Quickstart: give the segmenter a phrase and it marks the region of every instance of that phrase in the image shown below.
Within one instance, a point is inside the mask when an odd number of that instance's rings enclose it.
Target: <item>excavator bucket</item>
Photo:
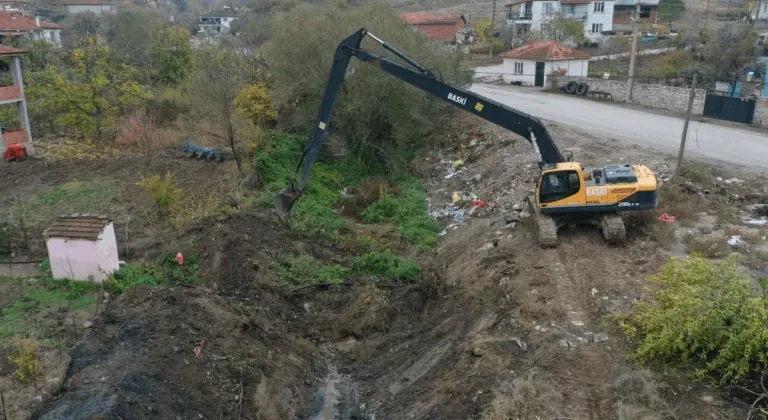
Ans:
[[[295,202],[299,197],[299,192],[291,188],[285,188],[278,193],[275,197],[274,202],[277,212],[280,217],[285,217],[289,215],[293,206]]]

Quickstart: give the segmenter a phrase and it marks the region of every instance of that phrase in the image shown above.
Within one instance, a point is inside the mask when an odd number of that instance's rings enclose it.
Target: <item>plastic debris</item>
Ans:
[[[199,344],[198,346],[194,347],[193,352],[196,358],[200,358],[205,344],[205,340],[202,340]]]
[[[668,214],[666,213],[664,213],[659,216],[659,220],[665,222],[669,222],[667,223],[674,222],[676,219],[676,217]]]
[[[447,230],[444,230],[440,232],[439,235],[439,236],[443,236],[447,234],[448,233]]]
[[[452,167],[454,170],[462,166],[463,166],[464,162],[463,160],[456,160],[452,162]]]
[[[182,253],[180,252],[176,255],[175,259],[176,261],[179,265],[183,265],[184,261],[184,258]]]
[[[472,206],[474,207],[483,208],[487,206],[488,204],[487,202],[480,200],[473,200],[472,202]]]
[[[744,216],[746,217],[742,217],[742,221],[744,224],[756,226],[763,226],[768,225],[768,218],[756,218],[748,217]]]
[[[453,203],[457,203],[461,201],[462,200],[461,195],[458,191],[457,192],[453,192],[452,197],[452,201]]]
[[[728,245],[733,246],[741,246],[745,245],[745,241],[743,239],[741,235],[732,235],[727,241]]]

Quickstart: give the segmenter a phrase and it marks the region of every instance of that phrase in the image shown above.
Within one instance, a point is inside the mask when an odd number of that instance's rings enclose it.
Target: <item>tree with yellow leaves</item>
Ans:
[[[240,114],[249,119],[255,126],[263,127],[274,122],[277,118],[278,114],[272,102],[272,95],[269,89],[262,83],[255,83],[242,88],[234,101],[235,106]]]
[[[60,124],[76,130],[86,138],[101,141],[105,140],[109,131],[114,128],[119,117],[142,103],[151,97],[151,93],[137,82],[137,70],[127,65],[111,59],[109,46],[96,36],[87,36],[78,41],[78,45],[66,59],[63,67],[49,66],[43,71],[33,74],[30,81],[29,94],[32,101],[37,101],[39,105],[55,109]]]

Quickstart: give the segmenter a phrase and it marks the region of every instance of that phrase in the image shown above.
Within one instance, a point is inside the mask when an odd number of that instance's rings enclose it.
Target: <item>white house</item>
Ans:
[[[117,12],[117,8],[116,4],[107,1],[95,0],[65,0],[58,3],[66,7],[69,13],[74,14],[88,12],[94,13],[98,15],[103,14],[114,14]]]
[[[52,273],[55,279],[68,279],[85,281],[90,280],[102,282],[108,279],[110,274],[119,269],[119,263],[115,232],[112,220],[104,216],[84,214],[74,214],[72,215],[59,217],[55,223],[45,231],[45,235]]]
[[[538,41],[509,51],[502,55],[503,59],[503,79],[505,83],[518,84],[526,86],[546,86],[549,75],[555,72],[563,76],[587,77],[588,71],[588,62],[590,55],[584,52],[554,41]]]
[[[4,38],[9,37],[24,37],[33,40],[45,40],[59,47],[61,40],[60,36],[61,28],[58,24],[42,20],[38,17],[29,17],[17,12],[0,11],[0,36]]]
[[[230,10],[224,10],[222,11],[211,12],[200,16],[199,28],[201,32],[207,35],[215,35],[229,32],[231,27],[231,23],[240,18],[236,11]]]
[[[531,0],[518,0],[507,5],[506,25],[517,27],[519,32],[540,31],[545,28],[549,21],[558,16],[583,22],[586,37],[593,41],[599,41],[603,32],[612,30],[613,22],[614,0],[593,1],[589,0],[567,0],[553,1]]]

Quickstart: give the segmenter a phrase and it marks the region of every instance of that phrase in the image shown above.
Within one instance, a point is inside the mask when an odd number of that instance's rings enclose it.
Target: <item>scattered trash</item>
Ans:
[[[463,160],[456,160],[452,162],[452,167],[454,170],[459,168],[459,167],[463,166],[464,162]]]
[[[199,359],[200,358],[205,344],[205,340],[202,340],[199,344],[198,346],[194,347],[193,352],[197,359],[198,358]]]
[[[91,321],[86,321],[83,323],[83,327],[84,329],[88,329],[92,327],[93,327],[93,322]]]
[[[578,320],[572,320],[571,323],[572,325],[580,327],[584,326],[584,323],[582,321]]]
[[[609,339],[608,335],[605,333],[598,333],[593,336],[593,341],[594,343],[598,343],[606,341]]]
[[[444,230],[439,233],[439,236],[443,236],[447,234],[447,230],[444,229]]]
[[[598,293],[598,289],[597,289],[594,287],[593,287],[590,292],[593,298],[594,298],[597,293]]]
[[[743,239],[741,235],[732,235],[727,241],[728,245],[733,246],[744,246],[746,243]]]
[[[734,177],[723,181],[727,184],[737,183],[735,184],[740,184],[745,181],[740,179]],[[721,178],[717,179],[720,180],[720,179]]]
[[[180,265],[183,265],[184,259],[183,255],[180,251],[176,256],[175,258],[176,262]]]
[[[669,222],[667,223],[674,222],[676,219],[676,217],[668,214],[666,213],[664,213],[659,216],[659,220],[665,222]]]
[[[461,196],[459,192],[453,192],[452,197],[452,202],[454,203],[458,203],[462,200]]]
[[[487,202],[480,200],[473,200],[472,202],[472,206],[474,207],[483,208],[487,206],[488,204]]]
[[[523,341],[516,337],[513,337],[511,340],[515,342],[523,351],[526,351],[527,349],[527,344]]]
[[[760,218],[754,218],[745,216],[741,218],[744,224],[756,226],[763,226],[768,225],[768,218],[764,217]]]

